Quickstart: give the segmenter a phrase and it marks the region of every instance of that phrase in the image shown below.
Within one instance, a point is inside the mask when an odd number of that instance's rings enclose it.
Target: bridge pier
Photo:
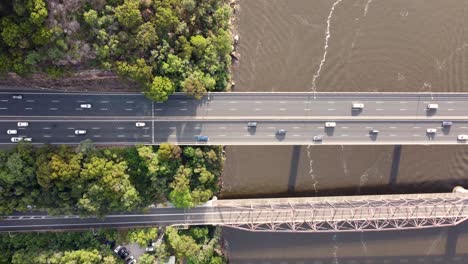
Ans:
[[[461,186],[456,186],[455,188],[454,186],[453,193],[468,193],[468,190],[464,188]]]

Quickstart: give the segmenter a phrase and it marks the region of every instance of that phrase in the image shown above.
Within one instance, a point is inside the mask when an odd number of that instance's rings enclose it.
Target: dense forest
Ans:
[[[45,209],[52,214],[103,215],[110,212],[121,211],[119,212],[139,210],[151,204],[169,201],[179,208],[187,208],[206,202],[219,190],[219,180],[224,160],[223,151],[221,146],[184,147],[168,144],[151,146],[95,148],[90,140],[85,140],[78,147],[48,145],[38,148],[22,141],[13,149],[0,152],[0,214],[8,214],[14,211],[24,211],[30,209]]]
[[[112,250],[114,246],[130,243],[136,243],[144,249],[150,241],[156,241],[158,234],[158,228],[137,228],[128,230],[99,230],[92,232],[40,233],[13,233],[0,235],[0,264],[69,264],[73,263],[92,264],[110,264],[125,263]],[[219,228],[209,227],[193,227],[186,230],[177,230],[168,226],[162,239],[153,252],[146,253],[139,257],[137,263],[146,264],[164,263],[172,254],[180,264],[184,261],[194,264],[219,264],[226,263],[219,245]]]
[[[23,76],[38,71],[44,71],[54,78],[58,78],[77,69],[96,68],[109,70],[138,82],[150,98],[157,101],[164,101],[173,91],[182,91],[199,98],[209,91],[224,91],[230,78],[229,71],[231,59],[229,54],[232,50],[232,39],[229,27],[231,14],[231,8],[226,0],[36,0],[12,0],[0,2],[0,72],[15,72]]]

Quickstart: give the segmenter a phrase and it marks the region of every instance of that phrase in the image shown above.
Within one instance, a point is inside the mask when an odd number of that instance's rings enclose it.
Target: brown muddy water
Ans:
[[[238,0],[237,27],[240,37],[238,49],[241,58],[234,66],[235,91],[344,91],[349,92],[377,91],[468,92],[468,34],[467,1],[457,0]],[[321,146],[314,147],[300,146],[287,147],[243,146],[228,147],[222,198],[264,197],[432,192],[448,192],[457,184],[468,187],[468,148],[461,146]],[[468,263],[468,223],[455,228],[445,228],[400,232],[301,234],[252,233],[228,229],[223,230],[227,241],[231,263]]]

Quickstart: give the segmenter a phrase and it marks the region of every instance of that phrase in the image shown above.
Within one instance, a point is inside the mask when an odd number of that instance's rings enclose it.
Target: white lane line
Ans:
[[[84,109],[81,108],[75,108],[75,110],[80,111]]]
[[[150,137],[150,135],[144,135],[141,137]]]
[[[182,111],[187,111],[187,109],[185,108],[183,108],[178,110]]]
[[[176,129],[176,127],[172,126],[174,127],[167,127],[170,129]]]
[[[253,135],[247,134],[242,135],[245,137],[249,137]]]
[[[117,127],[118,130],[122,130],[126,128],[123,127]]]
[[[134,101],[126,101],[126,103],[134,103]]]
[[[238,102],[235,101],[231,101],[228,103],[234,104]]]
[[[394,126],[388,128],[392,129],[396,129],[396,127],[392,127]]]
[[[25,110],[32,110],[32,108],[25,108]]]
[[[288,110],[286,108],[282,108],[278,110],[283,111]]]
[[[26,102],[35,102],[35,100],[26,100]]]
[[[132,111],[134,109],[128,108],[124,110],[128,111]]]
[[[2,100],[0,101],[2,102],[8,102],[8,100],[4,100],[6,99]]]
[[[122,138],[125,136],[123,135],[119,135],[116,137]]]
[[[226,129],[226,127],[219,127],[219,129]]]
[[[179,103],[184,104],[188,103],[185,101],[179,101]]]
[[[256,104],[261,104],[263,102],[259,101],[255,101]]]
[[[303,109],[306,111],[307,111],[311,110],[308,108]]]
[[[257,109],[259,108],[255,109],[255,111],[261,111],[261,109]]]
[[[379,108],[375,110],[379,111],[383,111],[383,109]]]
[[[412,128],[416,129],[419,129],[421,127],[416,127],[418,126]]]
[[[69,135],[66,137],[75,137],[75,135]]]
[[[209,109],[206,109],[206,111],[210,111],[214,109],[207,108]]]
[[[217,135],[220,137],[225,137],[227,135]]]
[[[162,111],[164,109],[156,108],[158,109],[153,109],[156,111]]]
[[[371,129],[373,127],[364,127],[367,129]]]
[[[397,135],[392,134],[388,135],[391,137],[395,137]]]
[[[350,127],[340,127],[343,129],[348,129]]]
[[[49,108],[49,109],[54,111],[59,109],[57,108]]]
[[[74,130],[76,128],[70,127],[66,128],[69,130]]]
[[[101,137],[101,135],[95,135],[92,137],[97,138]]]
[[[340,135],[343,137],[347,137],[349,135],[345,134]]]
[[[232,109],[228,109],[231,111],[236,111],[238,109],[230,108]]]
[[[44,138],[50,138],[52,136],[48,135],[43,135]]]
[[[403,108],[401,109],[399,110],[401,111],[406,111],[408,109]]]
[[[385,102],[381,101],[376,101],[376,104],[383,104]]]
[[[336,109],[334,108],[329,108],[328,111],[334,111]]]
[[[336,103],[334,101],[330,101],[326,103],[332,104]]]
[[[268,137],[274,137],[276,135],[268,135]]]
[[[99,130],[101,128],[99,127],[93,127],[90,129],[95,130]]]
[[[44,127],[41,129],[48,130],[52,128],[49,127]]]
[[[275,127],[266,127],[269,129],[275,129]]]
[[[109,109],[105,108],[102,108],[99,110],[103,111],[107,111]]]
[[[415,137],[419,137],[421,135],[414,134],[411,136]]]
[[[292,128],[294,129],[300,129],[300,127],[296,127],[298,126],[294,127]]]
[[[405,104],[409,102],[404,101],[400,101],[401,104]]]
[[[197,130],[201,129],[201,127],[194,127],[194,129],[198,129]]]
[[[459,128],[465,129],[468,127],[461,127]]]
[[[453,104],[455,102],[450,101],[446,103],[450,104]]]
[[[455,109],[446,109],[449,111],[453,111]]]
[[[323,129],[325,127],[322,126],[320,126],[316,128],[320,129]]]
[[[293,137],[300,137],[302,135],[294,134]]]
[[[8,108],[0,108],[0,110],[6,110]]]
[[[85,103],[87,101],[85,101],[84,101],[81,100],[76,102],[80,103]]]
[[[99,101],[102,103],[109,103],[109,101]]]
[[[283,101],[278,102],[281,104],[285,104],[287,102]]]
[[[52,100],[51,102],[55,103],[59,103],[61,101],[59,100]]]
[[[141,129],[146,130],[151,129],[148,127],[144,127]]]

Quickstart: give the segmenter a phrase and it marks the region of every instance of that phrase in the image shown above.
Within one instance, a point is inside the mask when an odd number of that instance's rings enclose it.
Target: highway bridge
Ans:
[[[157,144],[168,142],[184,145],[200,144],[245,145],[328,145],[457,144],[466,144],[465,140],[458,140],[458,136],[468,134],[468,93],[210,93],[201,100],[196,100],[181,94],[173,94],[165,104],[152,102],[139,93],[127,94],[60,93],[14,92],[0,92],[0,141],[0,145],[12,145],[11,137],[31,137],[33,144],[77,144],[85,139],[90,139],[97,144],[129,145],[138,144]],[[208,142],[196,141],[199,135],[208,136]],[[17,127],[17,121],[29,122],[27,127]],[[257,122],[256,128],[248,128],[247,122]],[[365,106],[361,109],[353,109],[352,105],[357,103]],[[336,127],[325,127],[325,122],[335,122]],[[86,130],[86,134],[77,135],[74,130]],[[428,104],[437,104],[437,109],[428,109]],[[7,130],[17,130],[17,135],[7,134]],[[144,122],[145,126],[136,128],[136,122]],[[21,94],[23,99],[14,99],[13,94]],[[451,126],[441,126],[444,121],[452,122]],[[277,130],[284,130],[286,135],[278,135]],[[89,104],[92,108],[82,108],[81,104]],[[314,142],[314,136],[320,136],[322,140]],[[369,132],[378,129],[378,134]],[[430,128],[435,132],[427,133]]]
[[[211,201],[202,206],[191,209],[161,208],[151,208],[148,213],[114,214],[101,219],[94,217],[83,218],[75,215],[61,216],[51,216],[44,213],[30,212],[4,216],[0,223],[0,232],[54,231],[59,230],[81,230],[95,228],[122,228],[152,226],[181,226],[204,225],[227,226],[250,231],[269,232],[344,232],[416,229],[457,225],[468,218],[468,194],[464,192],[425,194],[387,195],[325,197],[293,198],[218,200]]]

